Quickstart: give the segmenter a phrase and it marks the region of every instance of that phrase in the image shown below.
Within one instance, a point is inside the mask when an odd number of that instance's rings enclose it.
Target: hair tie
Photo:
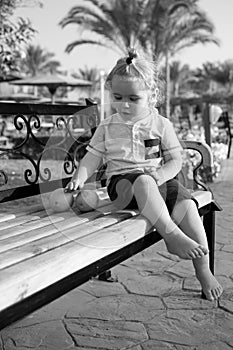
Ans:
[[[127,65],[130,65],[132,62],[133,57],[127,57],[126,60]]]
[[[128,53],[128,58],[127,56],[126,61],[127,65],[129,65],[133,62],[131,61],[138,56],[136,50],[132,48],[129,48]]]

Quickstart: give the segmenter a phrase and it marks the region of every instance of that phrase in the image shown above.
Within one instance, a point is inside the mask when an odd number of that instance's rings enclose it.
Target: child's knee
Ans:
[[[194,215],[196,217],[195,213],[196,215],[198,212],[196,203],[191,199],[184,199],[182,200],[177,202],[176,205],[175,205],[171,215],[172,219],[176,222],[179,222],[188,215],[189,217],[190,215],[192,216]]]
[[[149,175],[145,174],[142,174],[135,180],[134,185],[135,188],[139,187],[141,190],[143,189],[148,191],[149,189],[156,188],[158,187],[155,180]]]

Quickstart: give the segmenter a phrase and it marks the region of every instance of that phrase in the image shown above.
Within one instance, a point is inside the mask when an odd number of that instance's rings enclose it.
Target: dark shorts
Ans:
[[[113,175],[110,180],[107,189],[110,199],[115,202],[117,207],[120,209],[136,209],[138,208],[136,200],[133,193],[132,185],[136,179],[140,176],[145,174],[142,172],[138,172],[136,173],[130,173],[119,175]],[[165,202],[167,206],[169,213],[171,214],[177,202],[186,199],[193,199],[191,194],[177,179],[172,179],[158,187],[159,191]]]

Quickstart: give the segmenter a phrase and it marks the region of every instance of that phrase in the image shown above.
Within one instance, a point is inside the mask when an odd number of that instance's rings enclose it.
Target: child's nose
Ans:
[[[125,100],[123,103],[123,104],[125,107],[129,107],[130,105],[129,101]]]

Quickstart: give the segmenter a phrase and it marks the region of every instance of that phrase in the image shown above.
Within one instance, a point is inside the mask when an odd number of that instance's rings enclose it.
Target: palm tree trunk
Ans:
[[[167,49],[166,54],[165,60],[166,72],[166,93],[165,97],[166,111],[166,116],[169,120],[170,118],[170,71],[169,56],[169,52]]]

